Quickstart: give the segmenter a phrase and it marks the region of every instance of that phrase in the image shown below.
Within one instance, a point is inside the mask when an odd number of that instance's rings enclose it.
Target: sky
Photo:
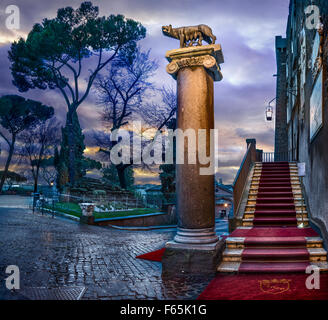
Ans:
[[[275,35],[285,35],[288,14],[289,0],[208,0],[204,1],[188,0],[99,0],[91,2],[99,7],[100,15],[121,14],[140,22],[147,28],[147,37],[139,42],[142,48],[151,50],[152,57],[158,61],[159,67],[153,80],[158,87],[165,85],[176,86],[175,81],[166,73],[165,68],[168,62],[165,58],[165,52],[179,47],[179,41],[162,36],[161,26],[170,24],[174,27],[202,24],[208,24],[217,38],[217,43],[221,44],[225,61],[222,65],[223,81],[214,83],[215,125],[219,133],[219,166],[217,175],[227,184],[232,184],[246,150],[246,138],[256,138],[258,148],[268,152],[273,151],[274,139],[274,123],[265,122],[265,108],[267,103],[275,97],[276,78],[272,76],[276,73]],[[58,8],[69,6],[78,7],[82,1],[78,0],[58,0],[54,1],[34,0],[0,0],[0,95],[9,94],[21,94],[13,85],[7,53],[11,42],[28,34],[34,23],[41,22],[43,18],[54,18]],[[79,108],[78,114],[83,132],[87,135],[90,130],[100,128],[99,113],[100,109],[97,105],[95,92],[91,92],[90,96]],[[55,90],[30,90],[23,96],[41,101],[55,108],[56,116],[64,125],[66,107],[62,96]],[[20,29],[13,31],[5,28],[6,6],[14,3],[20,10]],[[149,183],[158,182],[156,174],[135,170],[136,183]],[[0,167],[3,167],[6,156],[6,144],[0,140],[3,151],[0,156]]]

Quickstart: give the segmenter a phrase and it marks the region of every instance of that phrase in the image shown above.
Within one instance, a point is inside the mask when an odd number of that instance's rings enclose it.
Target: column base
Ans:
[[[218,266],[222,259],[222,255],[225,245],[224,240],[220,240],[213,243],[197,244],[179,243],[175,241],[171,241],[167,242],[165,247],[166,249],[162,261],[162,275],[168,277],[190,274],[198,275],[205,274],[215,274]]]
[[[184,244],[193,244],[197,245],[210,244],[216,243],[218,241],[218,237],[215,232],[215,228],[213,226],[212,228],[192,229],[183,228],[179,228],[178,227],[176,236],[174,238],[174,242]]]
[[[173,240],[174,241],[169,241],[165,244],[165,248],[168,249],[174,249],[187,250],[191,250],[208,251],[215,250],[218,244],[218,241],[214,243],[197,244],[181,243],[177,242]]]

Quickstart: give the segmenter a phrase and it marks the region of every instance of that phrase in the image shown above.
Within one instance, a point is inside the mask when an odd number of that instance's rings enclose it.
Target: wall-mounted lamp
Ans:
[[[271,122],[273,119],[273,106],[272,108],[271,103],[275,100],[277,99],[275,98],[273,99],[269,102],[267,108],[266,106],[266,111],[265,113],[266,117],[266,121]]]

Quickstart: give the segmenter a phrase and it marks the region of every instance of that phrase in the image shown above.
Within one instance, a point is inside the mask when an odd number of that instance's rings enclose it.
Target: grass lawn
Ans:
[[[78,204],[72,203],[64,203],[60,202],[55,204],[55,209],[56,211],[64,213],[78,217],[80,217],[82,212],[80,207]],[[52,207],[51,205],[47,205],[44,207],[51,209],[52,209]]]
[[[102,212],[95,212],[94,215],[96,219],[105,218],[125,217],[129,216],[138,215],[148,214],[152,213],[159,212],[159,209],[143,208],[135,208],[137,209],[122,211]],[[64,213],[79,217],[80,217],[82,212],[80,207],[78,204],[72,203],[61,203],[61,202],[55,204],[55,210]],[[52,209],[52,207],[50,206],[46,206],[47,208]]]

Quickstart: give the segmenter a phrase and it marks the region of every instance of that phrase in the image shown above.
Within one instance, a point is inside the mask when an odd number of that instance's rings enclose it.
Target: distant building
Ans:
[[[215,180],[215,214],[216,218],[228,218],[229,213],[232,209],[233,201],[233,189],[231,185],[225,185],[222,183],[222,179],[220,179],[219,182]]]
[[[302,162],[306,163],[306,175],[304,179],[304,183],[311,220],[319,226],[321,230],[328,230],[328,89],[327,75],[328,65],[328,0],[291,0],[286,36],[285,40],[280,37],[276,39],[277,62],[278,66],[277,83],[277,125],[275,151],[285,150],[286,140],[288,148],[288,160]],[[320,11],[320,16],[325,18],[320,25],[320,21],[316,21],[315,11],[310,6],[317,6]]]

